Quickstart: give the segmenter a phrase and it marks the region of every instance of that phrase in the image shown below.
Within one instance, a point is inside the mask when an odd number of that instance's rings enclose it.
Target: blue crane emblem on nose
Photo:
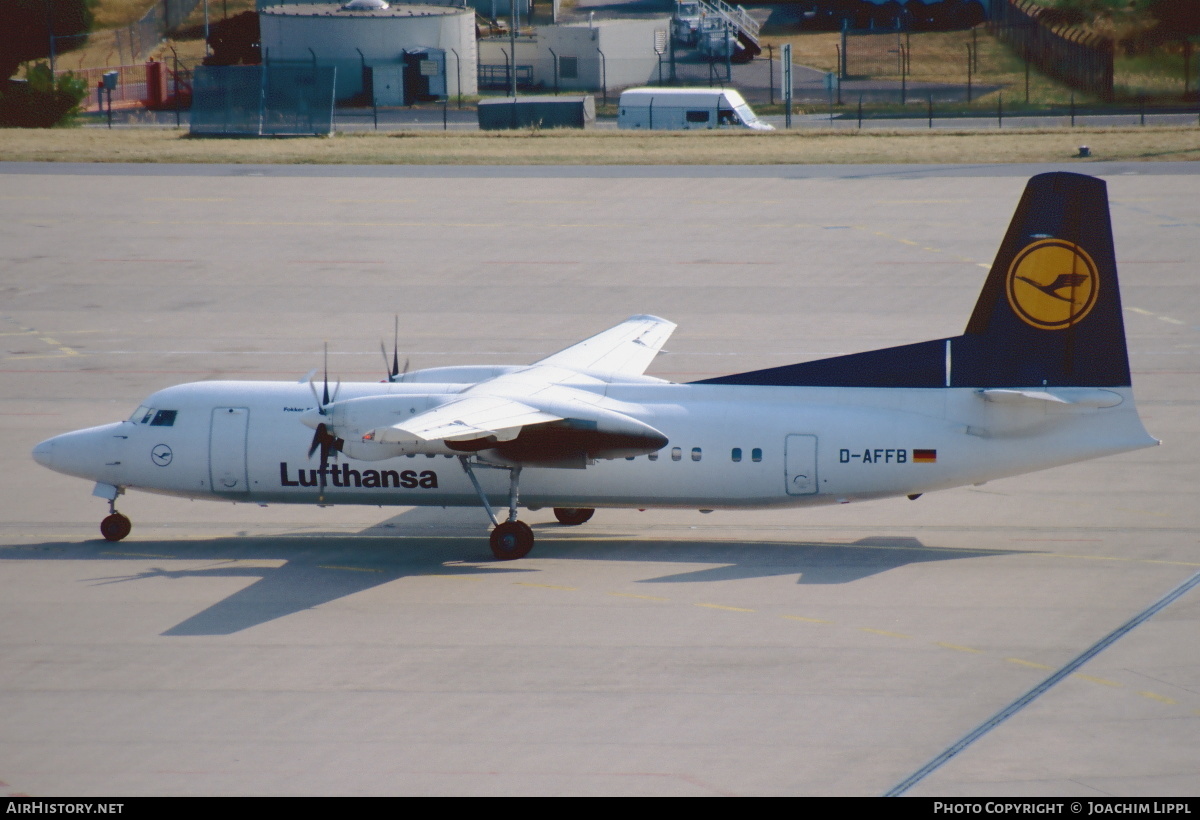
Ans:
[[[165,444],[158,444],[153,447],[151,454],[152,461],[159,466],[167,466],[171,461],[173,457],[173,453],[170,447]]]

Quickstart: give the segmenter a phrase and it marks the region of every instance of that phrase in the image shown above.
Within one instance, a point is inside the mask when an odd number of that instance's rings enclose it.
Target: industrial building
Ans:
[[[268,64],[301,63],[336,67],[335,99],[340,100],[361,99],[381,105],[398,105],[477,93],[475,11],[469,7],[423,4],[389,4],[380,0],[354,0],[344,5],[332,3],[303,3],[269,6],[259,9],[263,60]]]
[[[538,27],[533,34],[515,38],[515,45],[508,37],[479,40],[479,86],[502,89],[506,87],[509,67],[514,65],[519,86],[569,91],[613,89],[655,81],[658,74],[661,50],[665,52],[671,19],[665,17],[658,19],[607,20],[585,23]]]

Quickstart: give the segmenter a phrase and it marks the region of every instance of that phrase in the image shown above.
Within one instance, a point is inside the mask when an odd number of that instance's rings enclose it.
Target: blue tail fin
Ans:
[[[1028,183],[966,329],[961,336],[705,380],[699,383],[730,384],[882,387],[936,387],[1127,386],[1131,383],[1105,182],[1075,173],[1057,172],[1034,176]]]

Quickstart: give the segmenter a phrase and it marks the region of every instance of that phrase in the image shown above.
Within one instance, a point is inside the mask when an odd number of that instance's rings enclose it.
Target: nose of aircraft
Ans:
[[[113,483],[121,467],[121,444],[126,440],[121,430],[121,422],[67,433],[46,440],[36,445],[31,454],[36,462],[52,470],[74,476]]]
[[[56,447],[56,441],[57,437],[43,441],[36,445],[32,452],[32,456],[37,463],[49,469],[55,469],[55,464],[54,459]]]

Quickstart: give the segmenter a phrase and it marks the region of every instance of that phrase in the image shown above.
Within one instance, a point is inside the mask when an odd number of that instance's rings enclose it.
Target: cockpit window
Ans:
[[[147,423],[153,415],[154,411],[153,409],[146,406],[139,406],[130,417],[129,421],[136,423]]]
[[[177,410],[158,410],[150,423],[151,426],[173,426],[177,414]]]

